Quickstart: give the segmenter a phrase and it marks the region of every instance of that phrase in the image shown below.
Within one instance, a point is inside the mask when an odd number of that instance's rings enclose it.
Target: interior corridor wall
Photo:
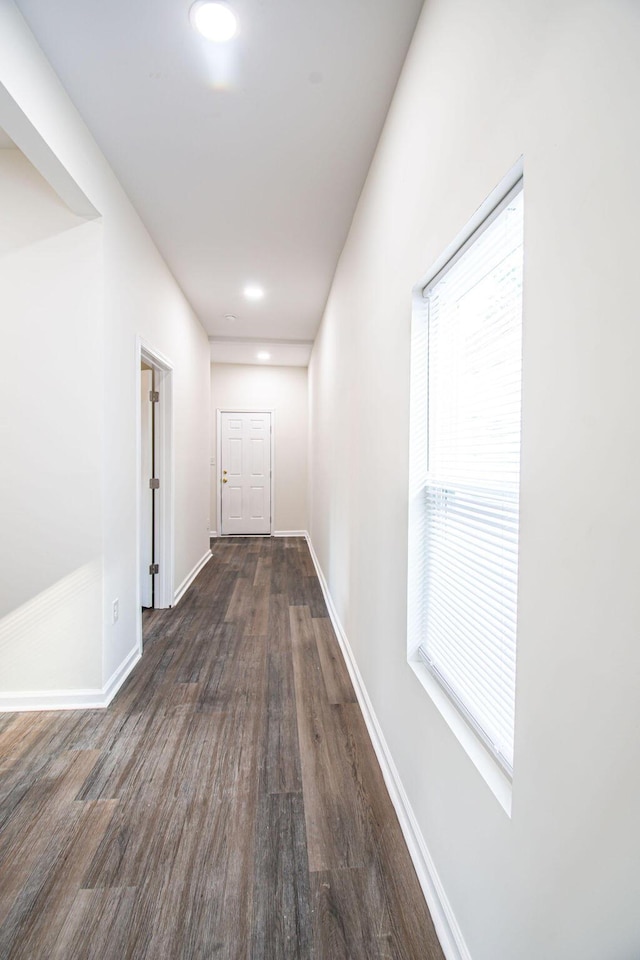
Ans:
[[[290,531],[307,531],[308,376],[306,367],[213,363],[211,369],[211,529],[219,532],[220,528],[217,512],[217,489],[218,467],[216,463],[216,409],[274,409],[274,528],[275,532]]]
[[[0,149],[0,302],[2,357],[0,381],[0,502],[2,506],[2,549],[0,553],[0,687],[2,692],[79,686],[101,687],[101,652],[99,644],[85,641],[102,635],[102,529],[95,519],[100,516],[102,488],[101,415],[101,369],[96,359],[101,350],[102,230],[100,223],[88,223],[71,212],[18,149]]]
[[[625,0],[555,3],[548,0],[427,0],[333,283],[310,367],[310,533],[337,610],[459,931],[473,960],[629,960],[640,955],[640,821],[639,745],[640,613],[640,458],[637,445],[640,386],[636,363],[640,348],[636,282],[640,193],[636,169],[640,135],[640,7]],[[407,518],[411,290],[521,155],[524,159],[525,205],[524,363],[520,575],[515,759],[511,818],[506,814],[406,662]]]
[[[87,521],[84,497],[57,535],[60,545],[66,531],[79,538],[81,528],[88,525],[87,538],[102,564],[99,620],[89,630],[71,618],[69,629],[77,631],[77,642],[91,649],[100,662],[98,687],[103,687],[136,651],[140,615],[136,594],[137,564],[137,528],[136,499],[139,480],[136,467],[137,399],[137,336],[170,361],[173,367],[174,487],[175,556],[174,585],[179,585],[208,551],[209,476],[208,471],[209,409],[209,353],[207,337],[106,161],[11,0],[0,0],[0,84],[100,214],[101,272],[99,302],[86,301],[85,318],[92,331],[97,323],[100,330],[98,351],[90,349],[86,330],[75,343],[70,326],[60,325],[54,353],[68,377],[70,389],[78,389],[92,370],[92,390],[88,390],[87,410],[94,413],[91,437],[80,427],[81,413],[72,431],[76,445],[99,449],[99,471],[91,459],[93,474],[98,474],[99,500]],[[49,342],[48,316],[25,308],[24,323],[29,323],[32,343]],[[39,590],[55,588],[60,571],[53,558],[27,590],[32,600]],[[66,469],[73,477],[75,460],[66,468],[60,457],[42,465],[40,480],[43,490],[53,475]],[[95,671],[85,671],[80,678],[69,664],[69,689],[95,688]],[[63,410],[61,390],[52,390],[46,400],[52,415]],[[70,282],[70,296],[79,296],[85,281],[79,270]],[[34,425],[29,415],[15,426],[27,435]],[[112,601],[118,597],[120,613],[117,623],[112,623]],[[25,506],[24,527],[33,526],[33,517]],[[61,598],[62,610],[71,602],[66,594]],[[37,371],[31,370],[31,383],[38,384]],[[31,602],[22,590],[19,602]],[[0,114],[0,124],[13,133]]]

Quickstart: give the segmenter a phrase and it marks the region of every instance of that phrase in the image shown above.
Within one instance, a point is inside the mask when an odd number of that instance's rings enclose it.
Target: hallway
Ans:
[[[215,539],[212,558],[177,608],[145,615],[145,656],[106,711],[0,714],[1,795],[0,806],[0,957],[99,960],[220,958],[349,960],[440,960],[442,955],[324,605],[321,589],[304,539]]]

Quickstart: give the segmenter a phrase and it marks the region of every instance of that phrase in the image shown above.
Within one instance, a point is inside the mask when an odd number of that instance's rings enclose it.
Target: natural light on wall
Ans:
[[[419,295],[414,324],[412,367],[412,520],[410,561],[417,586],[410,592],[410,654],[417,655],[507,775],[513,770],[517,602],[522,340],[523,196],[521,179],[436,273],[431,275]]]

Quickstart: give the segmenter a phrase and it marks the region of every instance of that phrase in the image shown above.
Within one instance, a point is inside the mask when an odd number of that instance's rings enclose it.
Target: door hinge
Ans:
[[[155,403],[159,402],[159,392],[157,391],[150,391],[149,394],[149,398],[150,402]]]
[[[151,563],[149,567],[149,574],[153,575],[154,574],[158,574],[159,572],[159,564],[155,563]]]
[[[160,483],[159,479],[155,478],[153,478],[149,480],[149,485],[150,489],[157,489],[160,487]]]

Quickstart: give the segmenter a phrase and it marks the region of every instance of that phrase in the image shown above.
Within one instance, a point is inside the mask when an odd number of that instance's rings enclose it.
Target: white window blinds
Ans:
[[[523,229],[522,180],[423,291],[427,304],[427,468],[424,492],[424,585],[421,657],[508,772],[513,763],[521,400]]]

